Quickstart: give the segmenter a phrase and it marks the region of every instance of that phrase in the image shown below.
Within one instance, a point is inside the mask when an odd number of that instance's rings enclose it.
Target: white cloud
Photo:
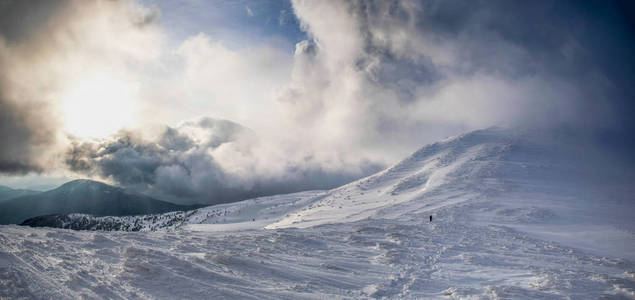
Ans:
[[[514,125],[549,126],[562,123],[574,126],[612,118],[607,102],[594,101],[591,95],[608,88],[582,74],[568,72],[570,60],[562,64],[560,47],[570,45],[573,38],[567,30],[523,23],[524,18],[550,18],[548,8],[539,7],[534,10],[520,7],[510,11],[515,17],[502,19],[492,14],[501,3],[493,3],[484,7],[453,1],[361,1],[339,2],[293,0],[294,11],[311,40],[297,44],[292,82],[280,93],[279,101],[302,130],[308,132],[316,149],[337,149],[344,153],[353,153],[377,161],[394,161],[423,144],[436,140],[443,136],[495,125]],[[591,107],[597,114],[585,112]],[[531,38],[543,38],[541,43]],[[591,66],[586,72],[596,72]]]
[[[246,13],[249,17],[253,17],[254,16],[254,12],[252,10],[249,6],[245,6]]]
[[[43,8],[54,12],[44,15],[38,14],[37,6],[22,9],[23,3],[16,1],[6,5],[20,14],[26,14],[15,23],[7,26],[23,27],[22,20],[28,20],[31,29],[10,40],[0,34],[0,64],[3,70],[0,104],[11,107],[10,115],[24,115],[17,120],[9,121],[16,130],[3,130],[1,138],[19,148],[19,154],[0,158],[1,164],[23,165],[26,169],[35,170],[56,165],[57,156],[64,146],[65,122],[69,116],[64,103],[69,100],[66,95],[73,94],[73,90],[81,88],[81,80],[93,75],[115,78],[123,82],[134,82],[137,78],[137,70],[145,67],[160,55],[162,36],[156,24],[158,13],[132,2],[92,1],[71,1]],[[88,110],[83,113],[88,115],[102,112]],[[92,97],[85,97],[84,102],[97,101]],[[99,124],[86,124],[86,126],[99,126]]]

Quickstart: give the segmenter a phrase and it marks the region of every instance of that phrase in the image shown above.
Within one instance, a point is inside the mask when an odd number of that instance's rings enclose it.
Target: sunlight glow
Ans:
[[[64,127],[67,133],[77,136],[92,138],[102,138],[112,134],[122,128],[131,126],[133,123],[135,110],[134,99],[136,92],[135,85],[108,75],[101,74],[94,76],[90,76],[79,80],[71,85],[64,97],[64,103],[62,108]]]

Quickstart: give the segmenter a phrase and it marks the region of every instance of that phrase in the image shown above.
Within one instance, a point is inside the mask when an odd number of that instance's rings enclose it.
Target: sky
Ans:
[[[235,201],[255,196],[334,187],[383,169],[424,145],[446,137],[492,126],[515,126],[547,130],[566,129],[588,137],[630,163],[633,151],[635,57],[633,4],[628,1],[539,1],[479,0],[327,1],[217,1],[189,0],[97,1],[61,0],[33,1],[1,0],[0,9],[0,184],[18,188],[46,189],[75,178],[90,178],[177,203],[217,203]]]

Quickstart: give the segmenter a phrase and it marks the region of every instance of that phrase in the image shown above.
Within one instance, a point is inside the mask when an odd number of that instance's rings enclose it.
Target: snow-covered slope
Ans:
[[[160,214],[129,216],[96,216],[85,214],[63,214],[40,216],[25,220],[21,225],[36,227],[48,227],[81,230],[126,231],[172,231],[182,229],[198,231],[235,231],[255,229],[259,229],[286,216],[290,212],[301,208],[325,195],[326,191],[306,191],[297,193],[256,198],[234,203],[216,205],[187,211],[178,211]]]
[[[426,146],[398,164],[379,173],[328,192],[329,195],[281,220],[267,226],[268,229],[290,227],[305,227],[337,222],[350,222],[376,216],[389,217],[384,213],[380,213],[381,209],[416,200],[418,210],[430,210],[444,206],[456,204],[489,193],[502,189],[502,181],[496,175],[496,168],[512,148],[514,137],[500,129],[491,129],[486,131],[479,131],[453,138]],[[408,209],[400,210],[391,217],[399,217],[399,213],[412,213],[412,206]]]
[[[632,171],[618,166],[608,158],[595,152],[589,144],[571,137],[571,132],[551,132],[490,128],[447,139],[424,147],[401,162],[379,173],[330,191],[312,203],[267,226],[268,229],[294,227],[301,228],[329,223],[352,222],[370,218],[401,218],[405,215],[426,217],[442,207],[452,207],[458,217],[488,224],[499,224],[513,227],[538,236],[605,255],[614,255],[635,259],[635,197],[635,178]]]
[[[336,298],[477,299],[481,298],[504,299],[635,299],[635,231],[632,169],[618,167],[611,159],[564,133],[551,133],[491,128],[448,139],[425,147],[389,169],[336,189],[266,197],[198,209],[177,216],[168,214],[131,218],[128,222],[143,222],[143,230],[168,230],[163,232],[103,232],[5,226],[0,226],[0,297],[65,298],[184,298],[315,299]]]

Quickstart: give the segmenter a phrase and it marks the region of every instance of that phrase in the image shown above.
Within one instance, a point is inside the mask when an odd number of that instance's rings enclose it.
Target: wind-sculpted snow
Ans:
[[[267,226],[267,228],[304,227],[334,222],[360,220],[377,215],[382,208],[393,206],[397,204],[414,201],[428,205],[451,205],[474,198],[485,193],[501,190],[500,180],[495,177],[496,171],[495,167],[511,149],[512,138],[501,129],[491,129],[486,131],[478,131],[427,146],[418,151],[405,160],[386,170],[331,191],[328,196],[280,221]],[[438,194],[452,194],[452,200],[442,197],[435,200]],[[453,191],[460,191],[463,195],[459,197]]]
[[[531,132],[488,129],[449,139],[424,147],[405,160],[382,172],[330,191],[313,191],[267,197],[208,207],[186,212],[119,218],[96,218],[83,215],[60,216],[60,227],[95,230],[87,231],[9,226],[0,226],[0,298],[128,298],[320,299],[344,298],[447,299],[635,299],[635,225],[632,218],[632,188],[626,178],[617,181],[597,165],[590,165],[586,156],[570,151],[581,147],[555,143]],[[113,229],[151,232],[105,232]]]
[[[67,299],[85,298],[274,299],[390,298],[491,298],[514,299],[558,298],[587,299],[633,297],[635,263],[629,260],[592,255],[557,243],[540,240],[505,226],[472,224],[463,220],[471,208],[467,206],[435,209],[435,219],[431,224],[421,214],[412,214],[400,219],[376,219],[299,229],[255,230],[236,232],[102,232],[3,226],[0,232],[0,295],[7,298],[21,297]]]

